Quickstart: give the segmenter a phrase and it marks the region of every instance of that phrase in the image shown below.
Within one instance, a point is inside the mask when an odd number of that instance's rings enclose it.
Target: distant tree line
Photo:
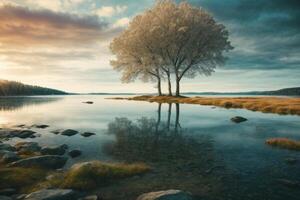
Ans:
[[[36,86],[29,85],[23,84],[19,82],[3,80],[0,80],[0,96],[13,96],[32,95],[59,95],[66,94],[65,92],[58,90],[47,88]]]
[[[110,62],[115,70],[122,72],[122,82],[130,82],[138,78],[146,82],[151,81],[157,82],[158,95],[162,95],[161,84],[162,80],[167,80],[168,84],[168,95],[172,96],[172,86],[171,75],[176,83],[176,96],[180,96],[180,82],[184,77],[193,78],[198,74],[210,76],[214,71],[216,66],[224,64],[226,58],[223,53],[233,48],[228,39],[229,35],[224,25],[217,23],[211,15],[202,8],[192,6],[186,2],[178,4],[174,1],[170,0],[161,0],[156,3],[154,7],[137,16],[130,22],[129,27],[113,40],[110,46],[112,52],[116,58]]]

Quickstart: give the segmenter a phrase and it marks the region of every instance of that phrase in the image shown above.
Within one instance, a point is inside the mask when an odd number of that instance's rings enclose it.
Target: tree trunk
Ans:
[[[168,131],[170,128],[171,114],[172,107],[172,103],[169,103],[168,115],[167,126]]]
[[[177,76],[176,78],[176,96],[179,97],[180,95],[180,80]]]
[[[167,73],[168,81],[168,90],[169,96],[172,96],[172,90],[171,83],[170,72]]]
[[[176,113],[175,126],[175,130],[176,134],[178,130],[178,127],[180,127],[179,121],[180,109],[179,103],[176,103]]]
[[[158,115],[156,125],[156,134],[158,131],[161,120],[161,105],[163,104],[159,103],[158,106],[158,112],[157,110]]]
[[[157,77],[158,81],[157,79],[158,83],[157,81],[158,95],[161,96],[162,95],[161,86],[161,78],[159,77]]]

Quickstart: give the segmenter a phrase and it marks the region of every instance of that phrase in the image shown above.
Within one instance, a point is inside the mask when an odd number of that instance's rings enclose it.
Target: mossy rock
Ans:
[[[87,162],[73,165],[66,175],[64,181],[62,184],[62,188],[69,188],[83,190],[88,190],[93,189],[99,186],[107,184],[112,181],[119,179],[133,176],[142,174],[148,172],[150,169],[150,167],[144,164],[115,164],[105,163],[98,161],[90,161],[92,162]]]

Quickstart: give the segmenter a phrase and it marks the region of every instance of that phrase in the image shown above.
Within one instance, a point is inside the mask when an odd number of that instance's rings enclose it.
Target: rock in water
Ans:
[[[12,163],[8,166],[15,167],[37,167],[49,169],[58,169],[64,166],[68,158],[67,157],[50,155],[46,155],[44,156],[37,156],[20,160]]]
[[[81,155],[81,151],[79,150],[71,150],[68,154],[69,156],[73,158],[77,157]]]
[[[25,197],[25,200],[74,200],[72,199],[76,200],[76,194],[73,190],[69,189],[43,189],[38,191],[37,191],[30,194]]]
[[[4,163],[8,163],[16,161],[20,159],[18,155],[14,152],[2,150],[0,150],[0,161]]]
[[[66,129],[68,130],[64,130],[61,134],[62,135],[68,136],[72,136],[78,134],[78,131],[70,129]]]
[[[247,119],[243,117],[239,116],[238,116],[231,118],[231,122],[232,121],[236,123],[239,123],[247,121]]]
[[[185,192],[178,190],[165,190],[167,191],[162,191],[146,193],[141,195],[136,199],[138,200],[193,200],[193,199],[192,195],[186,192]]]
[[[41,149],[41,153],[44,155],[63,155],[65,153],[65,149],[66,149],[65,145],[60,145],[62,146],[49,147],[45,147]]]
[[[95,135],[95,133],[89,132],[85,132],[80,134],[84,137],[89,137],[93,135]]]
[[[43,124],[41,125],[34,125],[34,127],[42,129],[48,128],[50,126],[48,125]]]
[[[39,143],[33,142],[20,142],[16,144],[15,147],[17,149],[18,153],[22,154],[27,153],[33,153],[38,152],[42,149],[41,148],[38,144]]]
[[[85,101],[87,102],[82,102],[88,104],[93,104],[95,102],[89,101]]]
[[[16,136],[17,137],[24,139],[26,138],[33,137],[33,136],[36,132],[29,130],[23,130],[19,132]]]
[[[16,150],[15,147],[12,146],[8,144],[2,143],[0,143],[0,150],[11,151],[15,151]]]

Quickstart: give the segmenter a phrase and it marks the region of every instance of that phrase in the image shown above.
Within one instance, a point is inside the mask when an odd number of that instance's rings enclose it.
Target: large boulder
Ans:
[[[73,200],[77,199],[77,195],[76,192],[70,189],[44,189],[37,191],[27,195],[25,198],[25,200]]]
[[[34,137],[34,134],[37,133],[31,130],[19,130],[21,131],[17,130],[19,131],[14,131],[15,137],[18,137],[23,139],[27,138],[31,138]]]
[[[72,129],[68,129],[63,131],[62,130],[61,135],[69,136],[72,136],[78,134],[78,131]]]
[[[174,190],[172,189],[170,190],[162,191],[146,193],[141,195],[136,199],[138,200],[193,200],[192,194],[178,190]]]
[[[62,146],[46,147],[42,148],[41,150],[41,154],[46,155],[63,155],[65,153],[66,149],[65,145],[60,145]]]
[[[0,150],[0,161],[4,163],[8,163],[16,161],[20,159],[18,155],[14,152],[4,150]]]
[[[37,156],[20,160],[12,163],[8,166],[15,167],[36,167],[50,169],[57,169],[62,168],[65,164],[68,158],[63,156],[46,155],[44,156]]]
[[[38,143],[34,142],[20,142],[16,144],[15,147],[19,154],[30,153],[40,152],[41,148]]]
[[[14,151],[17,149],[9,144],[4,143],[0,143],[0,150],[9,151]]]
[[[239,116],[237,116],[232,118],[231,117],[231,121],[237,123],[239,123],[247,121],[247,119],[243,117]]]

